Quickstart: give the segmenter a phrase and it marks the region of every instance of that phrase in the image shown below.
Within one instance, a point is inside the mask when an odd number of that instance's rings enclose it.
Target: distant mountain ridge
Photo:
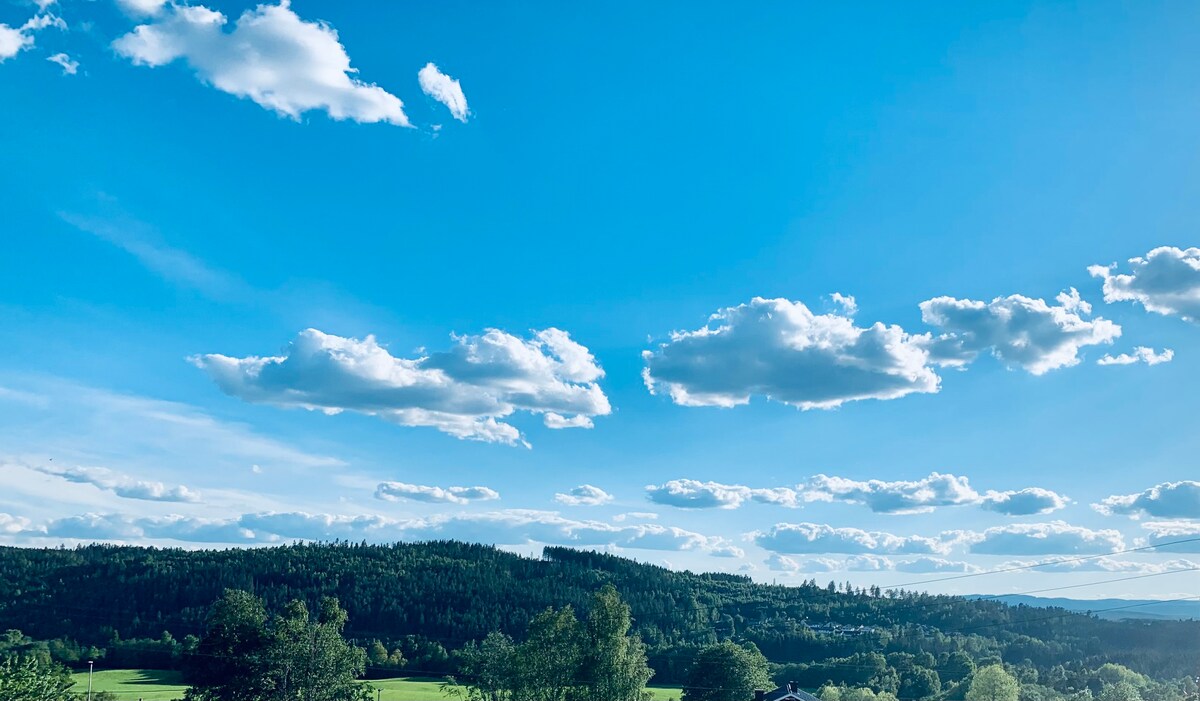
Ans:
[[[1200,620],[1200,600],[1181,601],[1113,598],[1099,599],[1074,599],[1058,597],[1041,597],[1026,595],[967,595],[968,599],[988,599],[1015,606],[1023,605],[1032,607],[1059,608],[1069,611],[1083,613],[1092,613],[1101,618],[1108,620]]]

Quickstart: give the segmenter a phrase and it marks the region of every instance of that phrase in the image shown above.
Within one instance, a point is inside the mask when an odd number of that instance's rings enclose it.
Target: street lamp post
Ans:
[[[92,679],[94,664],[93,659],[88,661],[89,666],[88,687],[88,696],[87,694],[88,701],[92,701]]]

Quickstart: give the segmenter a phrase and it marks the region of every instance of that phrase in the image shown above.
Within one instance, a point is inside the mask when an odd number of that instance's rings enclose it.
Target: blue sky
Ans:
[[[0,140],[0,232],[0,543],[31,545],[102,541],[209,547],[336,538],[385,540],[459,537],[535,553],[543,542],[610,549],[646,561],[789,582],[815,577],[892,584],[1077,556],[1084,562],[928,584],[939,591],[1002,592],[1095,582],[1072,596],[1170,596],[1194,590],[1200,546],[1119,554],[1120,550],[1200,536],[1200,489],[1194,443],[1200,304],[1197,159],[1200,74],[1193,47],[1200,9],[1185,3],[1000,3],[955,6],[615,3],[591,12],[551,3],[162,3],[146,0],[0,3]]]

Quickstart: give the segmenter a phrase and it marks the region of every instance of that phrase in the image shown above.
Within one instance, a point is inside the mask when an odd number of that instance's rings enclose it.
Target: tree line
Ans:
[[[327,543],[257,549],[197,551],[110,546],[52,549],[0,548],[0,630],[20,629],[54,660],[77,668],[91,658],[109,667],[179,669],[200,643],[212,602],[229,589],[245,591],[262,600],[266,611],[282,611],[295,600],[317,612],[326,598],[336,598],[348,617],[343,634],[365,652],[367,676],[395,676],[402,672],[461,678],[472,657],[465,653],[495,632],[520,646],[534,621],[549,608],[587,612],[597,591],[612,584],[630,610],[630,630],[642,643],[655,684],[685,684],[697,655],[726,641],[752,645],[768,661],[772,681],[795,681],[812,690],[827,685],[869,689],[907,699],[965,696],[964,682],[976,666],[1002,664],[1025,685],[1065,694],[1086,687],[1100,693],[1093,676],[1106,663],[1116,663],[1163,684],[1193,673],[1200,648],[1200,623],[1181,621],[1106,621],[1087,615],[1007,605],[1000,602],[810,581],[788,587],[757,584],[742,576],[677,572],[604,554],[548,547],[541,558],[522,557],[483,546],[452,542],[385,545]]]

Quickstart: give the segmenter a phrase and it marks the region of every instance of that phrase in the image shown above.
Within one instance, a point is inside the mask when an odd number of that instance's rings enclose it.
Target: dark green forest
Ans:
[[[297,599],[316,611],[326,597],[335,597],[348,614],[345,635],[366,651],[368,675],[416,674],[441,675],[458,673],[464,647],[497,631],[520,639],[532,618],[549,607],[571,606],[583,612],[596,591],[611,583],[632,610],[633,630],[645,642],[655,683],[682,683],[698,650],[723,640],[754,644],[771,663],[773,675],[813,688],[829,683],[868,687],[907,698],[962,698],[956,687],[978,666],[1001,662],[1029,685],[1062,692],[1087,689],[1104,663],[1117,663],[1156,680],[1173,680],[1197,674],[1200,657],[1200,621],[1109,621],[1063,610],[1008,606],[1001,602],[808,582],[795,586],[762,585],[742,576],[678,572],[609,555],[564,548],[546,548],[541,559],[518,556],[489,547],[451,541],[413,544],[300,544],[274,548],[195,551],[98,545],[71,549],[0,548],[0,630],[10,630],[7,645],[38,645],[56,660],[71,665],[98,658],[108,667],[175,668],[196,645],[213,602],[231,588],[251,592],[275,612]]]

